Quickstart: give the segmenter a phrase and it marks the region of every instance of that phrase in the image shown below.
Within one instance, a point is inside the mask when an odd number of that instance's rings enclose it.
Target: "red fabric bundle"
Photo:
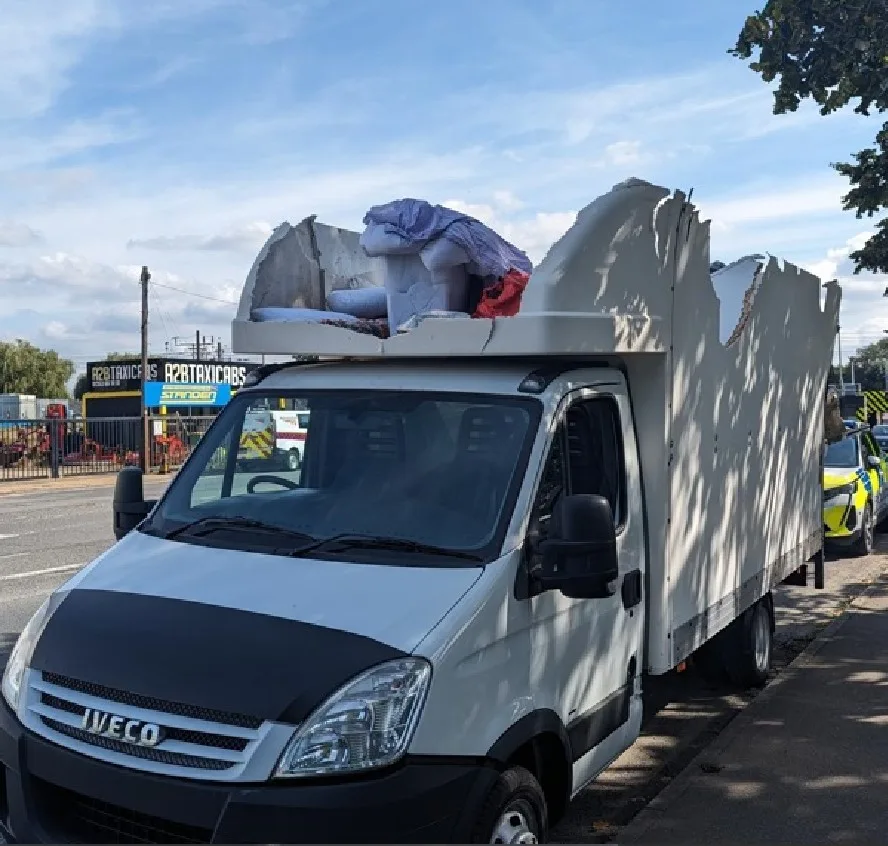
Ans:
[[[520,309],[521,297],[529,279],[529,275],[513,268],[495,284],[484,290],[473,315],[474,318],[490,318],[515,316]]]

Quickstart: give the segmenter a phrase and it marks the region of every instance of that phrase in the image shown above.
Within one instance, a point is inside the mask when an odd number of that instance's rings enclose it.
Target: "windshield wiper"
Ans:
[[[293,550],[291,555],[301,557],[313,552],[329,551],[328,547],[338,547],[344,550],[349,549],[390,550],[463,559],[480,562],[482,558],[475,554],[402,538],[346,533],[342,533]]]
[[[289,537],[296,541],[313,543],[318,540],[309,534],[291,530],[255,519],[235,516],[226,517],[214,516],[209,516],[185,524],[165,534],[165,539],[171,539],[187,533],[197,537],[215,531],[231,529],[253,531]]]

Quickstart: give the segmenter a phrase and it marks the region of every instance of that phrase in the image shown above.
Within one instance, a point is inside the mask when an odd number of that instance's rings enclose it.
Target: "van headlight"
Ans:
[[[46,600],[32,617],[22,631],[13,648],[6,665],[0,685],[3,697],[13,711],[17,713],[21,696],[23,679],[42,631],[50,615],[52,596]]]
[[[431,677],[431,665],[424,659],[411,657],[384,663],[356,677],[328,699],[295,731],[276,767],[274,778],[281,778],[349,774],[383,767],[393,764],[405,754],[414,734],[425,700]]]

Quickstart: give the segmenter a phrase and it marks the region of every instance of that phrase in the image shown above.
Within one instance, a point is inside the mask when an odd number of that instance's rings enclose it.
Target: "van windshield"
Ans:
[[[226,548],[254,549],[284,555],[330,556],[395,564],[414,563],[423,566],[477,566],[498,556],[524,473],[542,409],[538,399],[423,392],[370,391],[242,393],[222,412],[171,485],[143,530],[150,534]],[[279,411],[299,412],[305,423],[304,432],[279,422]]]

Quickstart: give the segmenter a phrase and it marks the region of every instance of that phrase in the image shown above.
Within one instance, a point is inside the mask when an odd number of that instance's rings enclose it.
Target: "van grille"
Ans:
[[[226,773],[226,778],[235,777],[246,765],[263,735],[262,722],[246,716],[200,708],[133,694],[51,673],[31,673],[28,710],[42,729],[41,734],[54,742],[85,752],[81,744],[95,749],[94,756],[110,762],[172,775],[199,777],[199,773]],[[162,731],[162,740],[154,747],[138,745],[120,738],[92,732],[83,724],[87,709],[158,725]]]
[[[87,731],[69,726],[46,717],[42,717],[43,723],[51,729],[66,736],[100,748],[141,759],[176,766],[189,767],[212,770],[224,770],[234,765],[230,762],[214,760],[200,756],[169,752],[159,749],[142,747],[113,739],[92,734]]]
[[[54,673],[42,673],[42,680],[46,683],[102,699],[147,710],[152,710],[184,717],[252,729],[259,729],[263,720],[248,716],[198,707],[139,695],[92,683],[74,679]]]

